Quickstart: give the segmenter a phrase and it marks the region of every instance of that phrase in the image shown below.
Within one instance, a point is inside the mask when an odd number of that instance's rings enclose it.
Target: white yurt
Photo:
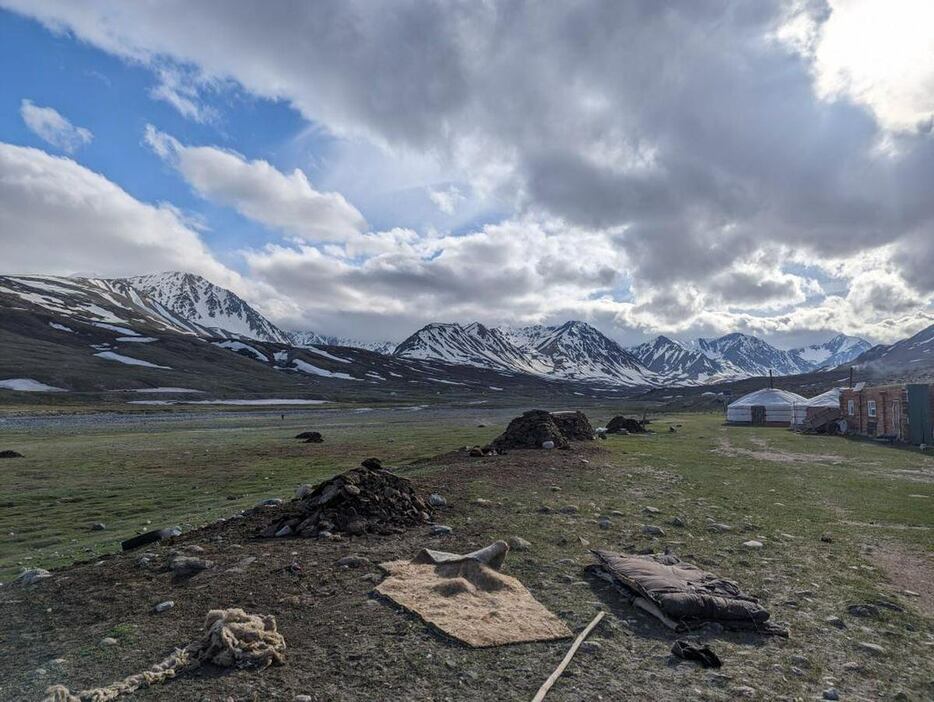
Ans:
[[[727,406],[727,422],[734,424],[747,424],[781,426],[790,427],[793,417],[795,405],[806,403],[807,399],[793,392],[772,388],[766,388],[747,394]]]
[[[798,425],[803,424],[808,417],[822,411],[826,408],[832,408],[839,409],[841,388],[834,388],[824,393],[805,400],[803,403],[795,404],[793,412],[793,424]]]

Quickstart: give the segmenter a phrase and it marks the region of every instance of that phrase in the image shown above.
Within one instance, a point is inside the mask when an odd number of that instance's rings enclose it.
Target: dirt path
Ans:
[[[788,452],[769,448],[767,442],[760,438],[754,438],[753,443],[761,448],[756,450],[734,447],[726,436],[719,439],[718,447],[711,450],[719,455],[731,457],[744,457],[754,459],[782,463],[828,463],[837,466],[845,461],[844,457],[833,454],[809,454]]]
[[[884,571],[898,593],[904,594],[908,592],[915,593],[907,596],[918,602],[919,609],[928,616],[934,616],[934,555],[911,551],[894,543],[884,543],[874,548],[869,556],[872,563]]]

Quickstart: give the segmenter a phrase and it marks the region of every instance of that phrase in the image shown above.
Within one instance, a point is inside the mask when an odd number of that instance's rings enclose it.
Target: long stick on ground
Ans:
[[[559,665],[540,688],[531,702],[542,702],[550,689],[562,674],[580,646],[587,637],[604,616],[604,612],[600,611],[590,623],[578,636]]]

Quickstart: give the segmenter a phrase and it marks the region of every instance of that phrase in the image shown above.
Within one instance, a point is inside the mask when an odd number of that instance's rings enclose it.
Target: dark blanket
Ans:
[[[633,598],[644,598],[656,606],[664,616],[676,623],[679,630],[697,628],[708,622],[717,622],[727,628],[760,630],[770,633],[780,633],[779,628],[766,624],[770,614],[754,598],[742,592],[737,585],[668,554],[646,555],[622,555],[611,551],[595,550],[600,574],[612,582]]]

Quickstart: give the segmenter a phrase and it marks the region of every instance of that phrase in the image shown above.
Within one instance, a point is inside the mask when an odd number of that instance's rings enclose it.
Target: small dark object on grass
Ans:
[[[121,542],[121,547],[123,551],[127,551],[167,538],[181,534],[180,529],[174,528],[164,528],[143,533]]]
[[[0,452],[0,458],[12,458],[23,457],[23,455],[13,450],[4,450]]]
[[[307,431],[299,433],[294,437],[297,439],[303,439],[307,443],[319,443],[323,442],[323,438],[320,432],[314,431]]]
[[[721,668],[722,662],[714,651],[708,645],[701,646],[680,638],[673,645],[671,650],[672,654],[679,658],[696,661],[706,668]]]
[[[363,462],[362,460],[361,466],[373,470],[378,470],[382,468],[382,464],[379,458],[366,458]]]

